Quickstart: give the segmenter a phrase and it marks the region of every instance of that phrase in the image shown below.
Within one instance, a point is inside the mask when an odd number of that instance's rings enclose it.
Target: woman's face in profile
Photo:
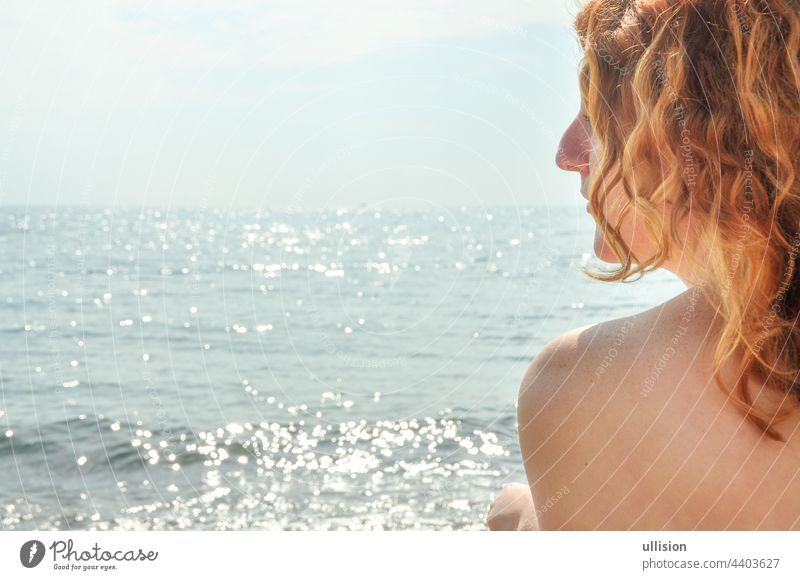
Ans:
[[[577,115],[566,129],[561,139],[556,156],[556,164],[565,171],[574,171],[580,175],[580,194],[588,200],[588,188],[591,177],[596,166],[599,152],[599,143],[593,133],[583,102]],[[636,218],[634,210],[630,210],[623,221],[621,233],[626,243],[636,257],[642,259],[651,255],[654,250],[642,224]],[[622,193],[619,183],[606,197],[602,211],[606,213],[611,224],[616,226]],[[605,244],[600,227],[595,226],[594,253],[601,260],[611,263],[621,262],[610,247]]]

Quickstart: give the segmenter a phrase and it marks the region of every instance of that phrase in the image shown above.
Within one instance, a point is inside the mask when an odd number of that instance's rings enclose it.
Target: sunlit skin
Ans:
[[[519,406],[529,406],[534,426],[520,424],[520,441],[529,482],[506,485],[489,506],[486,524],[493,531],[524,531],[568,529],[644,529],[713,530],[800,529],[800,495],[786,490],[796,490],[800,472],[800,420],[788,421],[779,428],[789,443],[785,447],[763,437],[749,425],[712,382],[710,355],[700,354],[703,346],[712,340],[718,327],[712,306],[696,296],[697,277],[690,274],[682,252],[692,247],[688,242],[662,266],[683,281],[688,290],[656,307],[629,317],[581,327],[553,340],[540,354],[550,363],[530,370],[522,384],[535,383],[542,395],[519,400]],[[575,193],[585,197],[599,147],[582,106],[561,138],[556,157],[558,167],[581,176]],[[630,211],[623,224],[621,234],[635,256],[646,257],[655,249],[635,214]],[[625,343],[616,347],[617,358],[599,380],[595,369],[622,328],[628,328]],[[651,371],[652,362],[670,351],[671,363],[666,365],[646,398],[639,390]],[[605,263],[620,262],[595,228],[594,254]],[[566,484],[571,492],[546,511],[536,510]],[[733,380],[738,359],[732,357],[721,365],[724,379]],[[608,203],[611,222],[617,223],[612,201]],[[621,192],[611,191],[609,201]],[[669,337],[681,337],[674,345]]]

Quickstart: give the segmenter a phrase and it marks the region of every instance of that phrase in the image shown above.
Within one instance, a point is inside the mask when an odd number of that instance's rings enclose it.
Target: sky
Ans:
[[[6,205],[177,206],[258,208],[388,206],[392,207],[581,205],[578,176],[560,171],[554,164],[557,143],[579,107],[577,71],[580,53],[570,24],[580,0],[267,0],[122,2],[117,0],[0,0],[0,203]]]

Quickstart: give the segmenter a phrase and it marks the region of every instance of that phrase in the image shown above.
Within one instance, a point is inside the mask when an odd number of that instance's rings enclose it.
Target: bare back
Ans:
[[[529,434],[520,420],[524,457],[542,529],[708,529],[775,530],[800,529],[800,421],[794,417],[778,427],[787,444],[766,438],[726,397],[712,379],[711,348],[700,348],[716,337],[713,311],[697,291],[690,290],[664,304],[635,316],[581,328],[562,337],[548,364],[561,380],[551,381],[536,396],[520,399],[520,405],[536,404],[537,409],[522,410],[533,415]],[[733,359],[722,368],[725,381],[732,380]]]

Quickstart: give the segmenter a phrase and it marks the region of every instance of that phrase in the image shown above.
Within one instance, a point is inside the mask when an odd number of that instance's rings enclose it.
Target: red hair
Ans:
[[[774,440],[783,440],[773,426],[797,410],[800,391],[797,381],[800,370],[800,275],[797,268],[800,227],[800,2],[796,0],[589,0],[578,13],[574,24],[585,53],[581,70],[581,93],[601,151],[589,188],[590,204],[607,243],[619,258],[621,267],[609,274],[586,271],[594,279],[610,281],[624,280],[656,269],[679,250],[702,279],[702,291],[725,321],[714,356],[716,382],[753,424]],[[634,256],[618,231],[599,211],[608,192],[617,185],[623,193],[622,217],[631,210],[641,217],[657,251],[649,258]],[[782,403],[768,411],[756,404],[747,386],[751,376],[782,397]],[[733,352],[742,353],[739,380],[731,387],[724,385],[719,373],[720,363]],[[676,225],[689,216],[695,245],[688,248]],[[671,207],[668,221],[659,207]]]

